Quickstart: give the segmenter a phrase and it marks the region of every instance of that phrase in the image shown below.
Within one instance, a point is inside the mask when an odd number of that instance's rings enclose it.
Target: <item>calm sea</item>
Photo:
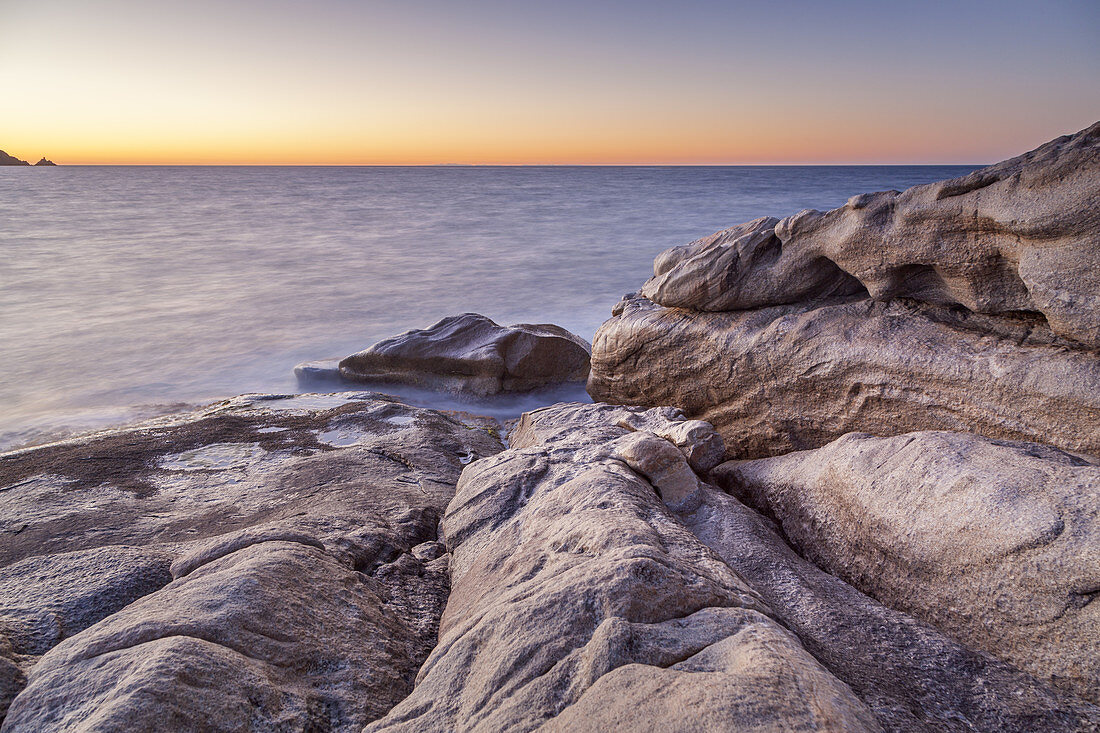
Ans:
[[[502,322],[555,322],[590,339],[621,294],[638,288],[650,273],[652,258],[660,251],[754,217],[836,207],[855,193],[905,187],[964,174],[975,167],[877,166],[871,167],[146,167],[0,168],[0,448],[46,439],[59,433],[107,425],[197,402],[250,391],[296,391],[292,367],[302,360],[344,356],[396,332],[427,325],[448,314],[475,310]]]

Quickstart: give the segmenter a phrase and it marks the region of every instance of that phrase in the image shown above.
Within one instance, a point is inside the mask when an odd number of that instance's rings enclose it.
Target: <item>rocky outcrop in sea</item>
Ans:
[[[752,221],[658,256],[653,279],[617,305],[591,345],[555,326],[502,326],[468,313],[383,341],[334,365],[302,365],[298,374],[488,395],[585,378],[596,403],[558,403],[527,412],[513,422],[424,408],[347,384],[334,394],[252,395],[123,428],[0,455],[0,730],[450,731],[454,730],[1091,731],[1100,729],[1100,310],[1099,125],[955,181],[855,197],[839,210]]]

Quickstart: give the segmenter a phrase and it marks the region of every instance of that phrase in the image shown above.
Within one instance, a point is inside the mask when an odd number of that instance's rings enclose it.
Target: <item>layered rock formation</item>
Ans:
[[[468,313],[446,318],[426,329],[409,331],[377,343],[365,350],[339,361],[339,372],[346,379],[361,382],[390,382],[483,395],[525,391],[555,383],[586,380],[589,369],[590,345],[579,337],[554,324],[518,324],[504,328],[480,314]]]
[[[452,556],[452,593],[440,627],[440,641],[421,670],[413,694],[366,730],[733,730],[1084,730],[1100,723],[1100,709],[1048,687],[1018,669],[962,646],[930,627],[879,604],[794,553],[767,520],[692,474],[687,458],[700,443],[714,441],[695,424],[697,439],[679,446],[646,430],[631,431],[630,424],[647,424],[673,433],[682,418],[673,412],[565,404],[526,414],[506,451],[468,466],[442,524]],[[687,489],[670,498],[668,488]]]
[[[923,619],[973,647],[982,649],[1100,704],[1100,659],[1095,652],[1100,628],[1100,528],[1100,460],[1080,458],[1040,444],[996,441],[965,433],[921,432],[889,438],[853,433],[822,448],[762,460],[730,462],[716,470],[718,484],[779,520],[785,535],[808,559],[887,605]]]
[[[808,210],[782,220],[760,219],[666,252],[655,263],[654,278],[643,287],[642,294],[663,306],[709,311],[739,310],[780,305],[863,291],[878,300],[907,297],[938,304],[959,304],[976,313],[1004,314],[1024,311],[1042,314],[1055,333],[1094,348],[1100,347],[1100,268],[1096,267],[1100,243],[1100,210],[1095,203],[1100,187],[1100,122],[1074,135],[1058,138],[1035,150],[960,178],[908,189],[853,196],[845,206],[825,213]]]
[[[803,212],[783,220],[759,219],[662,254],[640,295],[628,296],[594,338],[589,391],[595,399],[629,404],[672,405],[717,425],[733,457],[759,457],[821,446],[852,430],[887,435],[927,429],[974,431],[991,437],[1043,441],[1071,451],[1100,452],[1100,217],[1094,198],[1100,189],[1100,122],[1085,131],[1053,141],[1035,151],[956,180],[852,198],[845,206],[827,213]]]
[[[0,699],[8,710],[2,730],[128,730],[155,727],[213,730],[356,730],[383,714],[408,693],[417,670],[431,648],[448,589],[447,558],[437,540],[437,524],[464,464],[502,448],[489,432],[434,411],[411,408],[374,393],[242,399],[135,428],[0,456]]]

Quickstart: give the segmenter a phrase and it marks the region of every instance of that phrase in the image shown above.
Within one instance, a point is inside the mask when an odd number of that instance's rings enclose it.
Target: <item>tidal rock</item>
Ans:
[[[733,493],[778,519],[786,536],[807,558],[878,600],[932,624],[965,643],[984,650],[1095,703],[1100,702],[1100,662],[1095,647],[1100,632],[1100,500],[1100,464],[1036,443],[996,441],[965,433],[921,432],[886,439],[852,433],[820,449],[760,460],[728,463],[716,470],[717,481]]]
[[[414,675],[432,647],[448,590],[448,555],[436,552],[438,523],[465,462],[502,449],[490,432],[432,410],[412,408],[373,392],[331,395],[248,396],[138,426],[0,455],[0,697],[8,687],[26,687],[12,700],[2,730],[126,730],[159,728],[215,730],[325,729],[356,730],[387,711],[410,691]],[[24,677],[6,676],[4,659],[10,657]]]
[[[708,311],[759,308],[862,292],[876,299],[906,297],[937,304],[957,304],[977,313],[1008,314],[1024,311],[1042,314],[1056,334],[1100,349],[1100,208],[1095,204],[1100,187],[1100,122],[1074,135],[1060,137],[1028,153],[956,179],[914,187],[903,192],[891,191],[853,196],[845,206],[825,213],[808,210],[782,220],[759,219],[670,251],[656,259],[653,278],[643,287],[642,294],[663,306]]]
[[[744,311],[706,313],[664,308],[640,297],[625,301],[596,334],[588,390],[595,400],[638,405],[672,405],[717,427],[730,457],[754,458],[819,447],[853,430],[885,436],[928,429],[976,432],[990,437],[1047,442],[1067,450],[1100,454],[1100,354],[1054,335],[1039,317],[988,316],[907,299],[882,302],[852,297]]]
[[[589,368],[590,345],[584,340],[560,327],[550,324],[518,324],[503,328],[484,316],[468,313],[446,318],[426,329],[410,331],[379,342],[367,349],[342,360],[339,365],[340,373],[347,379],[360,382],[401,383],[429,388],[488,395],[504,392],[521,392],[556,383],[586,380]]]
[[[335,384],[344,382],[339,366],[339,360],[334,359],[330,360],[316,360],[299,363],[293,368],[293,372],[300,385],[309,386],[323,384]]]
[[[605,405],[562,404],[524,415],[507,451],[472,463],[464,472],[442,524],[452,558],[452,591],[440,627],[440,642],[419,672],[414,693],[366,730],[588,730],[625,729],[970,731],[1086,730],[1100,723],[1100,709],[1054,690],[1008,664],[966,648],[900,612],[890,610],[796,555],[765,518],[697,478],[694,492],[668,508],[648,479],[623,460],[623,442],[659,439],[618,425],[630,415],[640,421],[674,421],[674,410],[643,411]],[[685,465],[675,450],[663,457],[670,464]]]

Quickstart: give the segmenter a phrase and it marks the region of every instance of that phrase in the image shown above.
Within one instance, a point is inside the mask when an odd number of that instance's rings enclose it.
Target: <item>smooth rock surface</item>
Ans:
[[[996,441],[965,433],[921,432],[887,438],[852,433],[822,448],[767,459],[726,463],[714,472],[720,485],[778,519],[786,536],[808,559],[882,602],[929,622],[970,646],[981,648],[1094,703],[1100,702],[1100,659],[1095,651],[1100,632],[1100,464],[1036,443]]]
[[[556,383],[586,380],[589,368],[590,345],[586,341],[558,326],[550,324],[518,324],[503,328],[480,314],[468,313],[446,318],[426,329],[409,331],[377,343],[363,351],[343,359],[339,364],[340,373],[349,380],[361,382],[393,382],[437,389],[486,395],[508,392],[521,392]]]
[[[561,435],[557,441],[507,451],[468,466],[442,525],[452,554],[452,591],[440,629],[440,642],[420,671],[414,694],[366,730],[595,730],[643,728],[662,730],[879,730],[873,715],[848,689],[810,656],[791,633],[772,620],[770,609],[732,572],[672,517],[648,482],[616,458],[613,444]],[[632,435],[610,422],[602,432],[619,437]],[[584,406],[567,405],[563,408],[584,414]],[[687,460],[668,444],[684,466]]]
[[[443,522],[446,541],[452,552],[452,593],[440,628],[440,642],[420,671],[413,694],[366,730],[767,730],[1018,731],[1092,730],[1100,723],[1100,710],[1076,697],[1057,692],[1010,665],[956,643],[934,629],[874,601],[793,553],[769,521],[718,489],[702,484],[671,513],[646,479],[617,457],[617,441],[636,439],[620,422],[675,423],[678,413],[666,407],[650,411],[606,405],[563,404],[526,414],[512,434],[511,449],[468,466]]]
[[[25,688],[13,699],[1,729],[8,731],[52,730],[117,731],[169,727],[182,730],[356,730],[387,711],[410,691],[415,672],[436,642],[436,629],[448,592],[447,555],[436,550],[438,522],[465,462],[502,449],[488,430],[435,411],[413,408],[379,394],[350,392],[333,395],[245,396],[196,411],[94,436],[0,455],[0,701],[10,687]],[[18,676],[7,675],[5,659],[13,660]]]
[[[1028,153],[955,179],[911,188],[853,196],[845,206],[826,212],[807,210],[781,220],[759,219],[670,251],[656,259],[653,278],[643,287],[642,294],[663,306],[708,311],[761,308],[865,291],[877,300],[904,297],[940,304],[957,304],[977,313],[1004,314],[1027,311],[1043,314],[1055,333],[1100,349],[1100,208],[1096,203],[1100,185],[1100,122],[1076,134],[1060,137]]]
[[[888,435],[924,430],[971,431],[992,437],[1047,442],[1067,450],[1100,454],[1100,354],[1056,336],[1036,317],[987,316],[901,298],[887,303],[851,297],[811,303],[725,313],[704,313],[661,307],[643,298],[627,299],[596,334],[588,390],[595,400],[627,404],[676,406],[689,416],[711,422],[723,436],[729,457],[754,458],[819,447],[851,431]]]

